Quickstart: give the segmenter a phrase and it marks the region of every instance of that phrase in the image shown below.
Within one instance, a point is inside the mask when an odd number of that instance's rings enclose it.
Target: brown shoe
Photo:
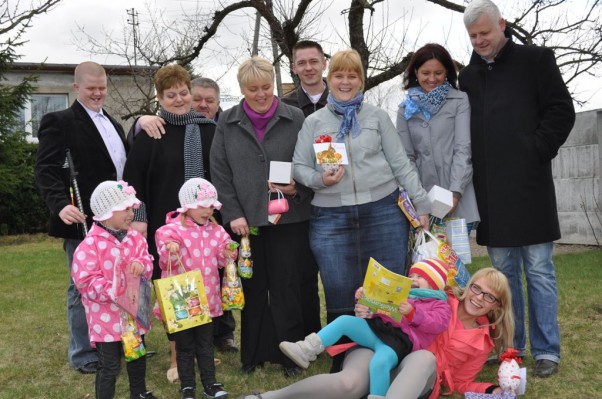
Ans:
[[[217,346],[218,350],[222,352],[238,352],[238,348],[235,343],[233,339],[229,338],[225,339],[223,339]]]

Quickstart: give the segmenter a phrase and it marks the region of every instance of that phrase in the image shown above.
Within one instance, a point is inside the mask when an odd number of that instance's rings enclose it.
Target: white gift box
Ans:
[[[291,162],[270,161],[269,180],[270,182],[278,184],[288,184],[291,182],[293,175],[293,166]]]
[[[451,209],[453,206],[453,194],[452,192],[436,185],[429,191],[428,196],[432,206],[431,215],[432,215],[438,218],[443,219]]]

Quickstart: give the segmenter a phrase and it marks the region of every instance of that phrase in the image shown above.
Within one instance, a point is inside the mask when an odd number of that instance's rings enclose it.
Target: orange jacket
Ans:
[[[454,391],[463,394],[467,392],[483,392],[493,384],[473,381],[485,363],[494,344],[489,332],[489,327],[470,329],[465,329],[461,322],[457,319],[459,302],[454,296],[450,294],[448,300],[452,313],[448,329],[437,336],[435,340],[428,349],[435,354],[437,365],[437,380],[429,399],[435,399],[442,395],[449,395]],[[486,315],[478,319],[479,324],[485,325],[489,323]]]

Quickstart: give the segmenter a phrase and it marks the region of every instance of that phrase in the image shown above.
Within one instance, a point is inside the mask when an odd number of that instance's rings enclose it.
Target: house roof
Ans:
[[[37,63],[15,62],[10,66],[9,70],[15,72],[19,71],[22,72],[51,72],[58,73],[73,74],[78,64],[67,64],[45,63]],[[121,75],[125,76],[132,75],[139,75],[142,73],[148,73],[152,74],[159,67],[153,66],[140,66],[118,65],[102,65],[108,74],[113,75]]]

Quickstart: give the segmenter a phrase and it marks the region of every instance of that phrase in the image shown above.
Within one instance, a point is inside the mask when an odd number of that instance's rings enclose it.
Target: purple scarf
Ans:
[[[243,101],[243,108],[246,114],[249,118],[254,129],[257,140],[262,144],[265,134],[267,125],[272,118],[275,114],[278,106],[278,97],[274,96],[274,99],[271,106],[268,111],[262,114],[258,113],[251,108],[246,101],[247,100]]]

